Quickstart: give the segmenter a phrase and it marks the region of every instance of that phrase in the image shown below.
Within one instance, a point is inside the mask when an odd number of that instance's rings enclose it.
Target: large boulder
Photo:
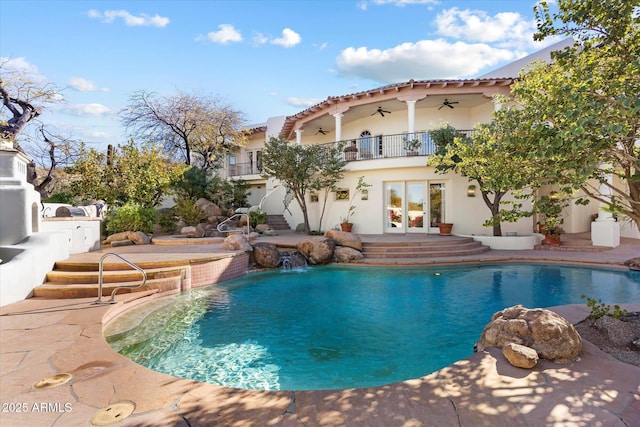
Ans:
[[[204,237],[204,230],[202,227],[192,226],[185,226],[187,227],[182,227],[180,230],[180,235],[184,237],[191,238],[200,238]]]
[[[275,245],[270,243],[262,242],[253,244],[253,249],[254,259],[257,265],[266,268],[274,268],[278,267],[280,259],[280,255],[279,251]]]
[[[355,234],[349,232],[345,232],[337,230],[327,230],[324,234],[324,236],[333,239],[336,243],[337,246],[341,246],[345,247],[352,248],[358,251],[362,251],[362,242],[359,236]]]
[[[247,239],[241,234],[232,234],[225,238],[221,246],[223,250],[251,252],[253,249]]]
[[[334,240],[326,237],[315,237],[300,241],[297,245],[297,248],[307,259],[310,265],[318,265],[327,264],[332,261],[336,244]]]
[[[510,343],[520,344],[534,349],[538,354],[540,358],[558,362],[566,362],[576,359],[580,354],[582,347],[582,339],[572,324],[554,312],[544,309],[528,309],[520,305],[516,305],[494,314],[491,321],[484,329],[476,346],[477,352],[491,346],[502,348]]]
[[[195,207],[205,213],[207,217],[216,216],[221,216],[222,212],[221,208],[212,202],[204,198],[199,198],[195,203]]]
[[[334,255],[338,263],[349,263],[356,260],[360,260],[364,258],[362,253],[358,250],[354,249],[350,247],[339,246],[334,250]]]
[[[124,232],[116,233],[108,236],[105,241],[106,244],[112,244],[113,242],[120,241],[128,240],[132,241],[136,245],[144,245],[151,244],[151,238],[147,236],[144,232],[138,231],[126,231]]]

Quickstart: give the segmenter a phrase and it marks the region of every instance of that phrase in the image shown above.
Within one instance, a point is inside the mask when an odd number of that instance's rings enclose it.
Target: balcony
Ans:
[[[328,148],[341,144],[345,149],[341,154],[343,159],[349,162],[358,161],[421,156],[428,156],[435,153],[435,144],[428,132],[417,132],[410,134],[404,133],[400,134],[380,135],[340,141],[322,145]],[[259,175],[262,169],[251,163],[238,163],[227,167],[228,177],[248,175]],[[472,130],[459,130],[461,137],[471,137],[475,131]],[[413,145],[407,141],[414,142]]]

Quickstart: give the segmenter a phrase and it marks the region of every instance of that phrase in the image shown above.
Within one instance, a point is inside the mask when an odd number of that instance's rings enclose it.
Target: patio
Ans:
[[[125,302],[135,304],[140,295],[118,296],[119,304],[113,306],[93,305],[94,298],[67,300],[28,299],[0,308],[0,383],[2,394],[0,424],[15,426],[47,425],[76,426],[99,425],[140,426],[162,425],[183,426],[210,425],[246,426],[403,426],[440,425],[535,426],[552,425],[575,426],[598,425],[627,426],[640,424],[640,368],[620,362],[584,341],[581,359],[565,365],[542,361],[532,371],[514,368],[505,361],[498,349],[477,353],[446,368],[421,378],[374,388],[322,391],[251,391],[231,389],[168,376],[145,368],[111,350],[102,335],[103,321],[116,314]],[[625,240],[621,246],[609,251],[593,253],[533,251],[492,251],[475,256],[472,262],[509,261],[575,262],[615,266],[640,252],[637,241]],[[196,257],[204,251],[211,252],[215,244],[176,247],[161,246],[139,247],[123,247],[130,257]],[[554,307],[559,314],[575,324],[588,315],[589,309],[584,305]],[[293,243],[297,235],[276,236],[283,243]],[[640,310],[638,303],[625,306],[629,310]],[[48,377],[69,373],[70,379],[64,376]],[[100,253],[81,254],[99,257]]]

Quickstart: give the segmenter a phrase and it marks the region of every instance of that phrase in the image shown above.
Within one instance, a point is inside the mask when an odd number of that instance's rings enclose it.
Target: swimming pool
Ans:
[[[474,344],[494,312],[518,304],[531,308],[586,302],[580,296],[599,299],[608,304],[640,301],[640,275],[636,272],[553,265],[508,264],[394,269],[365,267],[325,266],[302,270],[253,273],[235,280],[162,299],[131,310],[107,325],[105,335],[113,348],[140,364],[170,375],[238,388],[272,390],[334,389],[374,386],[423,376],[472,354]]]

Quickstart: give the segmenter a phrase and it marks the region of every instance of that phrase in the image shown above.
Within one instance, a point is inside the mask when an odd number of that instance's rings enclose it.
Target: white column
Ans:
[[[606,211],[602,209],[608,205],[600,202],[600,209],[598,213],[598,217],[596,221],[592,222],[591,227],[591,233],[592,243],[594,246],[617,247],[620,243],[620,230],[619,223],[615,221],[611,212]],[[606,179],[606,183],[601,183],[599,191],[602,196],[609,199],[612,195],[611,188],[607,185],[612,183],[612,174],[607,174]],[[602,165],[601,168],[606,169],[610,167],[610,165]]]
[[[406,101],[408,109],[407,115],[408,121],[408,125],[407,130],[409,134],[411,134],[415,132],[415,112],[416,100],[408,100]]]
[[[299,129],[295,130],[296,136],[296,141],[297,145],[301,145],[302,139],[302,135],[303,131],[304,130]]]
[[[342,140],[341,126],[343,114],[341,113],[335,113],[337,114],[333,114],[333,116],[335,120],[335,132],[336,136],[335,137],[335,141],[337,142]]]

